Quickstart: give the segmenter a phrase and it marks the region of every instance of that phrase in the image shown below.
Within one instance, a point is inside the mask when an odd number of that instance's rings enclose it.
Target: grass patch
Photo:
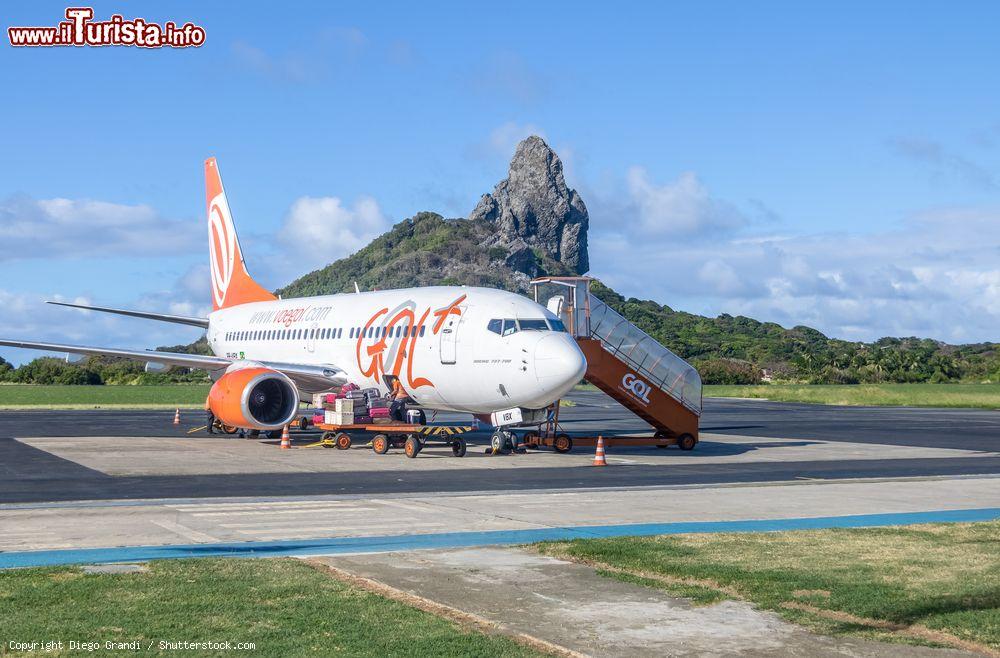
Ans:
[[[706,397],[733,397],[765,399],[783,402],[798,402],[852,406],[904,406],[1000,409],[1000,384],[874,384],[852,385],[812,385],[768,384],[755,386],[706,385],[703,392]]]
[[[25,409],[148,408],[203,407],[210,388],[210,384],[178,384],[174,385],[151,385],[139,386],[117,385],[79,386],[49,385],[0,385],[0,409]]]
[[[503,636],[481,634],[398,602],[347,585],[295,559],[199,559],[152,562],[147,573],[85,575],[76,567],[0,571],[0,615],[6,640],[79,640],[124,642],[138,640],[143,650],[153,641],[153,653],[172,653],[157,651],[158,641],[254,642],[254,651],[196,652],[200,655],[244,654],[249,655],[452,656],[530,656],[539,655]]]
[[[927,644],[952,644],[964,640],[1000,650],[1000,521],[963,524],[930,524],[921,526],[756,533],[704,534],[616,538],[538,544],[542,553],[590,563],[608,575],[658,587],[701,603],[712,602],[706,591],[718,597],[741,598],[826,634],[859,634],[877,639]],[[946,633],[958,640],[944,636],[935,640],[935,633]]]

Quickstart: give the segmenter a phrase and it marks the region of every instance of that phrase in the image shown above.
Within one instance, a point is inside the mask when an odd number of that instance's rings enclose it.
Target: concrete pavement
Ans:
[[[600,576],[592,568],[514,548],[479,548],[471,549],[319,558],[314,560],[498,624],[506,633],[524,633],[578,653],[598,657],[630,656],[645,657],[668,656],[820,657],[883,658],[895,657],[942,658],[978,655],[955,650],[889,644],[853,638],[834,638],[815,634],[742,601],[729,601],[698,607],[661,591]]]

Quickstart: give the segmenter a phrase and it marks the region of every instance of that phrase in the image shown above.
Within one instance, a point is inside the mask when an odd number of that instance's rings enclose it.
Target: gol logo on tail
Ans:
[[[223,194],[219,194],[211,201],[209,215],[209,235],[212,287],[213,296],[217,307],[222,307],[233,276],[237,248],[236,241],[236,233],[234,229],[226,200]]]

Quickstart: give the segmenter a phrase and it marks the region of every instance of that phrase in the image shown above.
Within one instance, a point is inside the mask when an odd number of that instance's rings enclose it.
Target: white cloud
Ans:
[[[37,200],[21,195],[0,202],[0,260],[64,257],[88,257],[110,255],[161,255],[165,253],[182,253],[195,249],[202,234],[202,223],[165,219],[149,206],[120,204],[91,200],[51,199]]]
[[[470,87],[475,91],[489,98],[502,98],[508,102],[513,100],[525,105],[533,105],[545,98],[551,93],[556,82],[549,76],[531,65],[518,54],[511,52],[497,52],[484,61],[477,63],[474,69],[467,74],[466,78]]]
[[[91,296],[64,297],[58,294],[43,294],[0,289],[0,307],[5,311],[0,317],[0,338],[131,349],[149,349],[160,346],[193,342],[200,336],[201,330],[196,328],[62,307],[46,304],[47,300],[86,304],[119,306]],[[174,290],[150,293],[121,307],[197,316],[206,314],[211,309],[195,300],[208,298],[207,287],[200,291],[197,298],[185,298],[187,291],[179,284]],[[40,356],[59,356],[61,354],[11,348],[0,348],[0,356],[16,365],[29,361]]]
[[[643,225],[643,219],[592,213],[591,272],[624,294],[652,299],[675,308],[714,315],[721,313],[740,314],[789,326],[807,324],[836,337],[869,340],[888,335],[932,337],[951,342],[999,341],[1000,328],[1000,209],[943,209],[910,218],[901,228],[860,234],[745,234],[746,229],[718,233],[710,240],[678,240],[668,232],[660,234],[621,231],[620,226]],[[693,195],[701,204],[707,197],[699,192]]]
[[[721,229],[735,228],[744,223],[742,216],[727,204],[713,199],[694,173],[686,172],[673,181],[660,185],[651,182],[645,169],[631,166],[626,175],[627,189],[631,203],[635,207],[634,218],[637,223],[629,227],[650,234],[697,235]]]
[[[368,39],[362,31],[355,27],[331,27],[318,30],[297,41],[294,48],[281,52],[272,52],[242,40],[235,40],[230,47],[232,56],[238,64],[248,71],[279,82],[299,84],[321,80],[339,68],[352,65],[368,46]]]
[[[946,175],[954,176],[975,187],[991,191],[1000,189],[1000,181],[989,169],[936,141],[919,138],[905,137],[899,137],[889,140],[888,145],[891,151],[902,157],[929,167],[936,178]]]
[[[370,241],[390,228],[390,224],[374,198],[362,195],[348,208],[339,197],[301,197],[293,203],[280,230],[278,238],[287,253],[293,258],[299,276],[307,272],[309,267],[325,265],[350,254],[367,245]]]
[[[545,131],[532,123],[521,124],[514,122],[506,122],[496,128],[491,132],[487,141],[487,146],[492,153],[509,159],[514,154],[517,144],[530,136],[534,135],[546,139]]]

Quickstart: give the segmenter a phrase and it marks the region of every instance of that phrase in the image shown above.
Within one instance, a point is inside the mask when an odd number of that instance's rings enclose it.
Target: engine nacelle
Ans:
[[[261,367],[248,367],[227,372],[214,383],[209,394],[209,407],[216,418],[224,424],[248,429],[275,430],[291,423],[297,415],[299,400],[297,386],[285,375],[272,369]]]

